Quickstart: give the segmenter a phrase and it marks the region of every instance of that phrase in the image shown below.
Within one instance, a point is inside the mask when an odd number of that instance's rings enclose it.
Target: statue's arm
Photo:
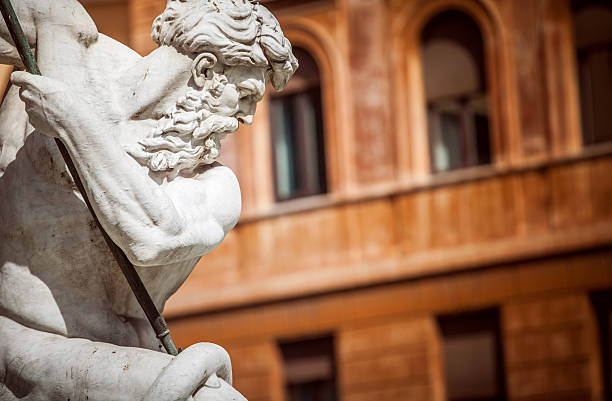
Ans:
[[[0,380],[13,395],[20,399],[51,400],[64,399],[100,401],[106,400],[129,401],[140,400],[147,390],[170,362],[173,357],[158,352],[136,348],[120,347],[105,343],[96,343],[86,340],[68,338],[35,330],[21,325],[7,318],[0,316],[0,330],[3,340],[0,346]]]
[[[150,178],[140,165],[123,150],[118,140],[122,126],[95,112],[99,109],[80,100],[64,85],[58,81],[21,72],[15,72],[11,81],[22,87],[21,96],[25,103],[32,125],[45,134],[59,137],[66,145],[78,170],[97,215],[108,234],[124,251],[133,264],[141,266],[154,266],[196,258],[209,252],[221,242],[226,234],[235,224],[240,211],[240,196],[237,182],[230,170],[220,166],[212,168],[197,179],[177,179],[170,183],[160,185]]]
[[[35,330],[21,325],[0,315],[0,336],[4,339],[0,344],[0,399],[54,400],[131,401],[193,400],[192,395],[198,400],[246,400],[226,382],[231,383],[231,364],[227,352],[214,344],[202,343],[189,347],[176,357],[159,352],[133,347],[122,347],[111,344],[68,338]]]

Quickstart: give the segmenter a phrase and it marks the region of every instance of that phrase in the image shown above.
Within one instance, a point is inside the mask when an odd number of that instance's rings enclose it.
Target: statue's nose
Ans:
[[[256,110],[257,102],[254,102],[252,99],[246,98],[240,100],[238,107],[238,111],[236,117],[239,121],[246,125],[252,125],[254,115]]]
[[[251,114],[245,115],[241,114],[237,116],[237,119],[241,122],[246,125],[251,125],[253,121],[253,115]]]

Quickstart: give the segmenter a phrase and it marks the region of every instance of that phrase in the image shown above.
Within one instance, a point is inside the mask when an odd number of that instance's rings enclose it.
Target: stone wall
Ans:
[[[582,293],[575,294],[571,293],[508,303],[503,309],[503,314],[508,392],[509,400],[549,400],[553,399],[574,400],[602,400],[600,376],[598,337],[596,326],[588,297]]]
[[[343,401],[371,401],[384,400],[443,401],[443,385],[440,366],[441,360],[438,333],[436,325],[431,316],[424,316],[371,323],[344,329],[338,333],[339,385]]]

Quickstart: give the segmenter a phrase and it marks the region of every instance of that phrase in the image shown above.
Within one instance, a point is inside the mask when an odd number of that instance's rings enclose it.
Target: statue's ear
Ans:
[[[192,64],[192,76],[195,83],[198,87],[202,88],[205,84],[207,71],[216,65],[217,59],[215,55],[211,53],[202,53],[196,57]]]

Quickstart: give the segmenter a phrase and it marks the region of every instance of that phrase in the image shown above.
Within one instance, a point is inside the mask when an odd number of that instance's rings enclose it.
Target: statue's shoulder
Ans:
[[[138,62],[142,57],[127,46],[98,32],[96,25],[82,5],[76,0],[23,0],[14,3],[19,18],[31,46],[37,50],[37,61],[44,74],[53,78],[65,81],[69,83],[79,79],[94,83],[92,75],[98,73],[99,88],[108,88],[113,77]],[[28,130],[28,117],[23,103],[19,98],[19,88],[11,86],[0,103],[0,177],[8,166],[15,158],[19,149],[23,146]],[[0,43],[0,54],[14,50],[12,44],[4,50]],[[11,60],[0,60],[6,62]]]
[[[70,32],[74,39],[86,46],[96,41],[98,36],[98,30],[93,20],[80,2],[76,0],[26,0],[21,3],[21,8],[27,8],[29,11],[22,10],[22,15],[18,15],[27,33],[30,24],[34,24],[38,34],[37,42],[44,38],[40,37],[42,31],[44,36],[51,31],[58,33],[59,31]]]

